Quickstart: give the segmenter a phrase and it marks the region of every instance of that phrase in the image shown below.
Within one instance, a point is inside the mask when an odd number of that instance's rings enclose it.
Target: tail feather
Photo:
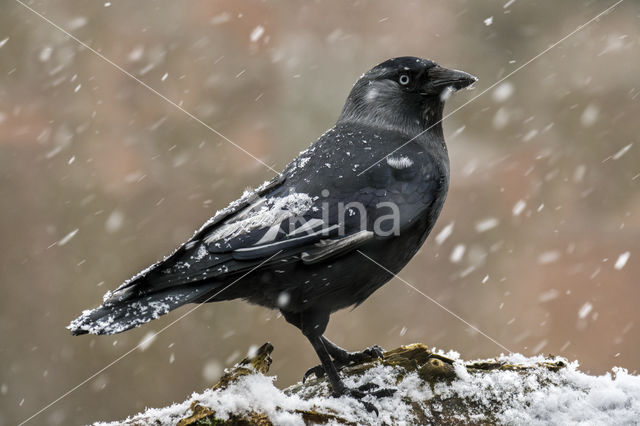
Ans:
[[[207,286],[201,286],[197,288],[193,286],[185,286],[145,295],[132,296],[128,299],[111,301],[107,300],[104,304],[92,310],[86,310],[77,318],[70,323],[67,327],[73,335],[92,334],[116,334],[141,325],[157,318],[185,304],[201,299],[211,288]]]

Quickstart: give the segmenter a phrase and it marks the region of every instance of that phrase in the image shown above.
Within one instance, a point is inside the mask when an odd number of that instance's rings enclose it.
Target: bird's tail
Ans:
[[[92,310],[86,310],[77,318],[70,323],[67,327],[73,335],[92,334],[116,334],[141,325],[159,317],[185,304],[206,299],[206,295],[213,289],[202,286],[184,286],[169,288],[157,292],[138,295],[132,292],[114,297],[107,298],[102,305]]]

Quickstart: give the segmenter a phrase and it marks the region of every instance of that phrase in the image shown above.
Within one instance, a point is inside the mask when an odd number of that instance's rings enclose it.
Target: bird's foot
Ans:
[[[382,358],[384,351],[379,345],[374,345],[359,352],[350,352],[344,351],[344,353],[334,359],[333,363],[337,370],[339,370],[345,367],[356,364]],[[302,379],[303,383],[312,375],[318,378],[324,377],[325,373],[324,367],[322,365],[318,365],[306,371]]]
[[[365,408],[368,412],[375,412],[376,416],[378,416],[379,412],[377,408],[373,403],[363,400],[364,396],[370,395],[379,398],[390,397],[398,390],[390,388],[379,388],[379,386],[373,383],[367,383],[356,388],[345,388],[340,392],[334,392],[332,396],[337,397],[345,395],[352,397],[362,403]]]
[[[345,366],[351,364],[364,362],[376,359],[380,359],[383,357],[384,349],[377,345],[374,345],[359,352],[345,352],[342,356],[337,357],[337,361],[345,362]]]

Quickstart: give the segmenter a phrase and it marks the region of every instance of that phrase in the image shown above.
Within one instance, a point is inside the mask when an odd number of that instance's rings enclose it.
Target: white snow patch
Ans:
[[[582,305],[578,312],[578,316],[581,320],[582,319],[586,318],[588,314],[592,311],[593,307],[593,306],[590,302],[586,302],[586,303]]]
[[[85,17],[81,16],[74,18],[68,22],[67,27],[68,31],[73,31],[78,29],[86,25],[88,21],[89,20]]]
[[[217,15],[213,16],[209,22],[211,23],[209,24],[216,26],[230,21],[231,17],[231,16],[228,12],[224,12]]]
[[[538,134],[538,130],[536,129],[532,129],[526,133],[523,138],[522,137],[523,142],[527,142],[531,140]]]
[[[620,254],[616,261],[614,265],[615,270],[620,270],[624,268],[630,256],[630,253],[631,252],[627,251],[621,254]]]
[[[459,244],[454,247],[454,248],[450,256],[450,261],[453,263],[457,263],[461,261],[464,255],[466,248],[464,244]]]
[[[144,351],[148,349],[155,340],[158,334],[154,331],[150,331],[142,338],[137,347],[141,350],[139,351]]]
[[[573,181],[577,183],[581,182],[584,178],[586,174],[587,169],[586,165],[582,164],[582,165],[577,166],[574,172],[573,177]]]
[[[118,210],[113,210],[105,222],[105,228],[108,233],[113,233],[119,230],[122,226],[124,220],[124,216],[122,212]]]
[[[278,307],[282,308],[286,308],[289,304],[290,300],[290,295],[288,292],[284,291],[280,293],[278,297],[277,302]]]
[[[599,108],[595,104],[591,103],[585,108],[581,115],[580,119],[582,126],[586,127],[590,127],[597,121],[599,114]]]
[[[486,26],[488,26],[492,25],[493,21],[493,16],[491,16],[487,18],[483,21],[485,25]]]
[[[504,81],[495,88],[492,94],[492,99],[497,102],[503,102],[507,100],[514,92],[515,88],[512,82]]]
[[[446,239],[452,234],[454,226],[454,222],[451,222],[442,229],[435,238],[437,244],[439,245],[443,244]]]
[[[257,25],[252,31],[250,35],[250,38],[251,42],[257,42],[263,35],[265,31],[264,27],[260,25]]]
[[[538,301],[542,303],[550,301],[556,299],[559,295],[560,294],[558,290],[554,289],[551,289],[547,291],[542,293],[538,296]]]
[[[513,207],[512,212],[513,216],[518,216],[523,212],[526,207],[526,202],[523,200],[519,200]]]
[[[640,414],[640,376],[629,374],[626,369],[614,367],[612,371],[600,376],[592,376],[579,371],[577,362],[568,363],[564,358],[545,359],[541,356],[527,357],[517,354],[499,357],[497,361],[508,364],[517,364],[532,367],[525,371],[493,371],[481,374],[469,374],[460,361],[453,364],[458,377],[450,382],[436,382],[432,387],[421,380],[415,372],[406,373],[402,368],[378,365],[365,372],[359,377],[345,376],[345,384],[352,388],[368,383],[374,383],[381,387],[392,387],[398,389],[393,396],[381,398],[366,397],[379,409],[379,416],[367,411],[361,403],[350,397],[333,398],[328,396],[329,391],[325,381],[310,386],[300,395],[289,395],[274,386],[275,377],[268,377],[255,373],[240,378],[224,390],[207,389],[201,393],[193,393],[188,400],[165,408],[151,409],[127,419],[128,424],[176,424],[180,419],[191,415],[190,405],[195,401],[214,411],[219,419],[228,419],[231,414],[265,413],[273,424],[304,425],[304,420],[299,410],[312,410],[323,413],[332,413],[356,424],[400,424],[437,423],[437,418],[418,419],[413,416],[412,405],[407,401],[427,401],[437,396],[443,399],[458,397],[468,401],[481,412],[491,412],[495,418],[491,419],[473,413],[459,419],[460,424],[474,423],[525,424],[529,425],[562,424],[636,424]],[[538,364],[561,361],[567,365],[556,373]],[[124,424],[120,421],[111,423],[96,423],[101,426]],[[542,348],[548,343],[544,340],[536,345]]]
[[[498,226],[500,221],[496,218],[487,218],[480,221],[475,224],[475,228],[476,232],[480,233],[485,232],[494,228]]]
[[[50,46],[45,46],[40,52],[38,56],[38,59],[42,62],[47,62],[51,57],[53,50]]]
[[[142,58],[144,51],[144,46],[140,45],[138,45],[132,49],[128,56],[128,60],[134,62],[139,60]]]
[[[58,247],[59,246],[63,246],[66,244],[78,233],[79,229],[77,228],[75,229],[66,235],[61,239],[57,242]]]
[[[560,258],[560,253],[559,251],[551,250],[552,251],[548,251],[541,253],[538,257],[538,263],[542,265],[552,263],[556,261]]]
[[[302,168],[307,164],[310,159],[310,157],[299,157],[298,160],[296,167],[301,168]]]
[[[615,154],[612,157],[613,160],[617,160],[626,154],[632,146],[633,144],[632,142],[621,149]]]
[[[398,157],[387,157],[387,164],[392,167],[396,169],[405,169],[411,167],[413,164],[413,160],[406,156],[402,156]]]
[[[449,139],[452,139],[456,137],[462,133],[465,130],[466,126],[467,125],[463,125],[457,129],[450,135]]]
[[[0,48],[1,48],[8,42],[9,38],[10,37],[7,37],[1,40],[0,41]]]
[[[314,199],[307,194],[301,193],[292,193],[283,197],[265,198],[260,198],[243,210],[234,215],[231,219],[224,222],[212,232],[204,238],[204,240],[207,244],[222,240],[228,240],[253,229],[269,228],[289,218],[301,215],[310,209],[313,203]]]

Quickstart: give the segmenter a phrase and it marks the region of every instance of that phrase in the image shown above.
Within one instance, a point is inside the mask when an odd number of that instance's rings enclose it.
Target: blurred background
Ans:
[[[0,396],[0,426],[22,421],[187,311],[183,309],[122,335],[72,337],[64,327],[84,309],[98,305],[105,292],[171,251],[207,219],[246,189],[274,176],[272,172],[15,1],[4,0],[0,17]],[[618,365],[635,372],[640,362],[638,301],[640,296],[640,144],[638,139],[640,98],[640,3],[627,0],[444,121],[452,169],[449,198],[431,237],[400,276],[514,352],[556,354],[580,361],[583,370],[600,375]],[[447,103],[449,113],[614,3],[603,1],[530,2],[526,1],[306,2],[80,2],[29,2],[30,6],[277,170],[332,126],[354,81],[365,71],[389,57],[412,55],[430,58],[443,65],[467,71],[481,78],[474,90],[458,92]],[[168,405],[214,383],[225,368],[240,360],[251,346],[270,341],[275,345],[273,370],[280,388],[295,383],[318,359],[304,337],[275,312],[239,301],[203,306],[42,413],[30,424],[71,424],[120,419],[148,407]],[[377,343],[388,349],[417,341],[446,350],[455,349],[466,359],[496,356],[504,350],[395,278],[354,311],[334,314],[326,335],[352,351]]]

